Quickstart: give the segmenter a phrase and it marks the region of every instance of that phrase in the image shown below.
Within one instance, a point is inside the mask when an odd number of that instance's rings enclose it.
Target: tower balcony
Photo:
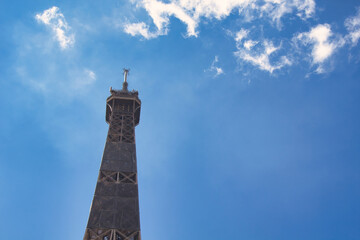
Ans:
[[[106,121],[109,125],[110,123],[111,115],[114,111],[124,113],[124,115],[129,115],[133,113],[135,126],[139,124],[140,118],[141,105],[141,101],[138,97],[138,91],[127,91],[127,89],[119,90],[114,90],[110,87],[110,91],[111,95],[107,98],[106,104],[107,102],[106,111]]]

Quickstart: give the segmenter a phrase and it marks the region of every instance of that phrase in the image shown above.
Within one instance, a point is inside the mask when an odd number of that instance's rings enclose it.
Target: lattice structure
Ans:
[[[134,143],[135,142],[134,129],[134,120],[133,116],[124,115],[123,119],[122,140],[124,142],[130,143]]]
[[[106,116],[106,120],[109,124],[109,129],[97,183],[87,226],[85,233],[84,240],[141,240],[138,195],[137,166],[135,140],[135,126],[139,123],[141,103],[139,99],[136,91],[129,92],[127,89],[127,83],[125,84],[122,91],[110,90],[111,96],[107,99]]]
[[[130,183],[137,184],[137,178],[136,173],[128,172],[116,172],[104,171],[100,171],[99,177],[98,181],[101,182],[121,183]]]
[[[134,120],[134,116],[132,115],[127,112],[119,111],[115,111],[117,112],[112,112],[110,119],[110,125],[109,130],[108,137],[107,141],[114,142],[116,142],[135,143],[135,139],[134,128],[135,127]]]
[[[115,229],[88,229],[86,233],[86,238],[92,240],[141,240],[140,233],[141,232],[135,231],[133,232],[119,231]]]

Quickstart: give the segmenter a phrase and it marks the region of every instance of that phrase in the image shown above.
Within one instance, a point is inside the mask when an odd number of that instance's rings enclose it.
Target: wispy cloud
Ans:
[[[334,35],[329,24],[319,24],[311,29],[309,32],[305,32],[297,34],[294,41],[298,41],[304,45],[310,45],[312,48],[311,55],[313,64],[317,65],[316,73],[324,73],[325,71],[324,66],[324,62],[330,58],[334,53],[336,49],[344,45],[345,41],[341,36]]]
[[[243,45],[245,49],[250,50],[252,50],[250,49],[259,43],[258,41],[248,40],[246,41],[245,41]]]
[[[235,41],[238,43],[240,43],[243,39],[247,37],[249,33],[249,31],[245,29],[241,29],[240,31],[236,32],[235,37]],[[232,34],[230,31],[230,35]]]
[[[315,0],[225,0],[210,0],[206,1],[200,0],[171,0],[167,3],[156,0],[141,0],[135,1],[137,5],[145,9],[151,18],[156,28],[154,32],[149,31],[150,27],[145,22],[129,23],[124,25],[124,31],[133,36],[141,36],[147,39],[154,38],[158,36],[167,34],[171,15],[184,23],[187,27],[187,37],[197,37],[198,33],[197,28],[202,19],[215,19],[219,20],[228,17],[234,10],[238,10],[238,14],[246,18],[260,18],[266,16],[280,27],[281,25],[281,18],[285,15],[295,12],[296,15],[304,19],[312,16],[315,11]]]
[[[206,69],[205,72],[207,72],[207,71],[215,73],[214,77],[216,77],[222,74],[224,74],[224,72],[222,68],[215,65],[219,62],[219,60],[218,56],[215,56],[213,61],[210,67],[211,68]]]
[[[75,90],[80,90],[89,86],[93,84],[96,80],[96,76],[95,72],[89,69],[86,68],[81,71],[77,71],[74,75],[77,77],[74,80],[74,82],[72,88]]]
[[[345,20],[345,25],[349,33],[347,36],[347,37],[351,42],[353,46],[357,45],[358,41],[360,38],[360,8],[358,8],[357,11],[357,15],[350,17]]]
[[[52,30],[55,37],[59,44],[62,49],[66,49],[72,46],[75,42],[75,35],[72,33],[70,33],[70,28],[64,16],[60,11],[58,7],[54,6],[44,11],[40,14],[36,14],[35,18],[40,22],[46,25]]]
[[[149,30],[149,26],[142,22],[138,23],[125,24],[124,31],[132,36],[142,35],[145,39],[150,39],[158,37],[160,35],[164,35],[164,32],[159,31],[155,32],[150,32]]]
[[[288,14],[293,13],[294,10],[296,10],[296,15],[301,18],[304,19],[312,17],[315,12],[315,1],[313,0],[295,0],[291,1],[287,0],[265,0],[265,4],[260,7],[261,11],[261,13],[264,13],[268,15],[277,25],[280,28],[282,24],[281,19],[284,15]]]
[[[281,45],[275,47],[272,41],[265,39],[260,40],[262,41],[255,41],[251,39],[246,40],[249,32],[250,31],[242,29],[236,33],[234,38],[236,42],[236,45],[238,50],[234,53],[238,60],[247,62],[257,67],[262,70],[272,73],[276,70],[280,69],[288,65],[290,65],[293,63],[285,56],[280,56],[277,61],[272,60],[271,62],[270,58],[274,53],[280,50]]]
[[[18,66],[15,70],[23,84],[30,87],[33,90],[40,93],[45,96],[51,96],[53,95],[57,97],[62,96],[60,100],[61,100],[62,102],[63,98],[70,99],[77,95],[81,95],[88,90],[90,86],[94,84],[96,80],[96,76],[95,72],[89,69],[85,68],[76,68],[68,69],[66,73],[55,73],[52,71],[48,72],[46,71],[41,74],[30,69],[25,66]],[[60,79],[54,75],[61,75]]]

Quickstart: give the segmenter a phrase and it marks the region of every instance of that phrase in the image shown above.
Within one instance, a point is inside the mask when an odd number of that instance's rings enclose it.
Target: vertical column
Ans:
[[[93,202],[91,208],[88,224],[84,240],[140,240],[140,230],[139,209],[138,194],[137,175],[136,152],[135,140],[134,103],[130,104],[120,104],[113,106],[110,117],[108,134],[101,165]]]

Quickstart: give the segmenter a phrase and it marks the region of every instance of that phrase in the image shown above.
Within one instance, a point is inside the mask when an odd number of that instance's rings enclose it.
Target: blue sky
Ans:
[[[138,90],[142,103],[141,121],[136,130],[142,237],[147,240],[164,239],[243,239],[247,240],[360,239],[360,123],[360,5],[359,1],[311,0],[227,0],[189,1],[185,0],[79,1],[14,1],[0,2],[0,211],[1,238],[41,239],[82,239],[87,221],[106,137],[105,102],[110,87],[121,88],[123,67],[130,67],[129,88]]]

